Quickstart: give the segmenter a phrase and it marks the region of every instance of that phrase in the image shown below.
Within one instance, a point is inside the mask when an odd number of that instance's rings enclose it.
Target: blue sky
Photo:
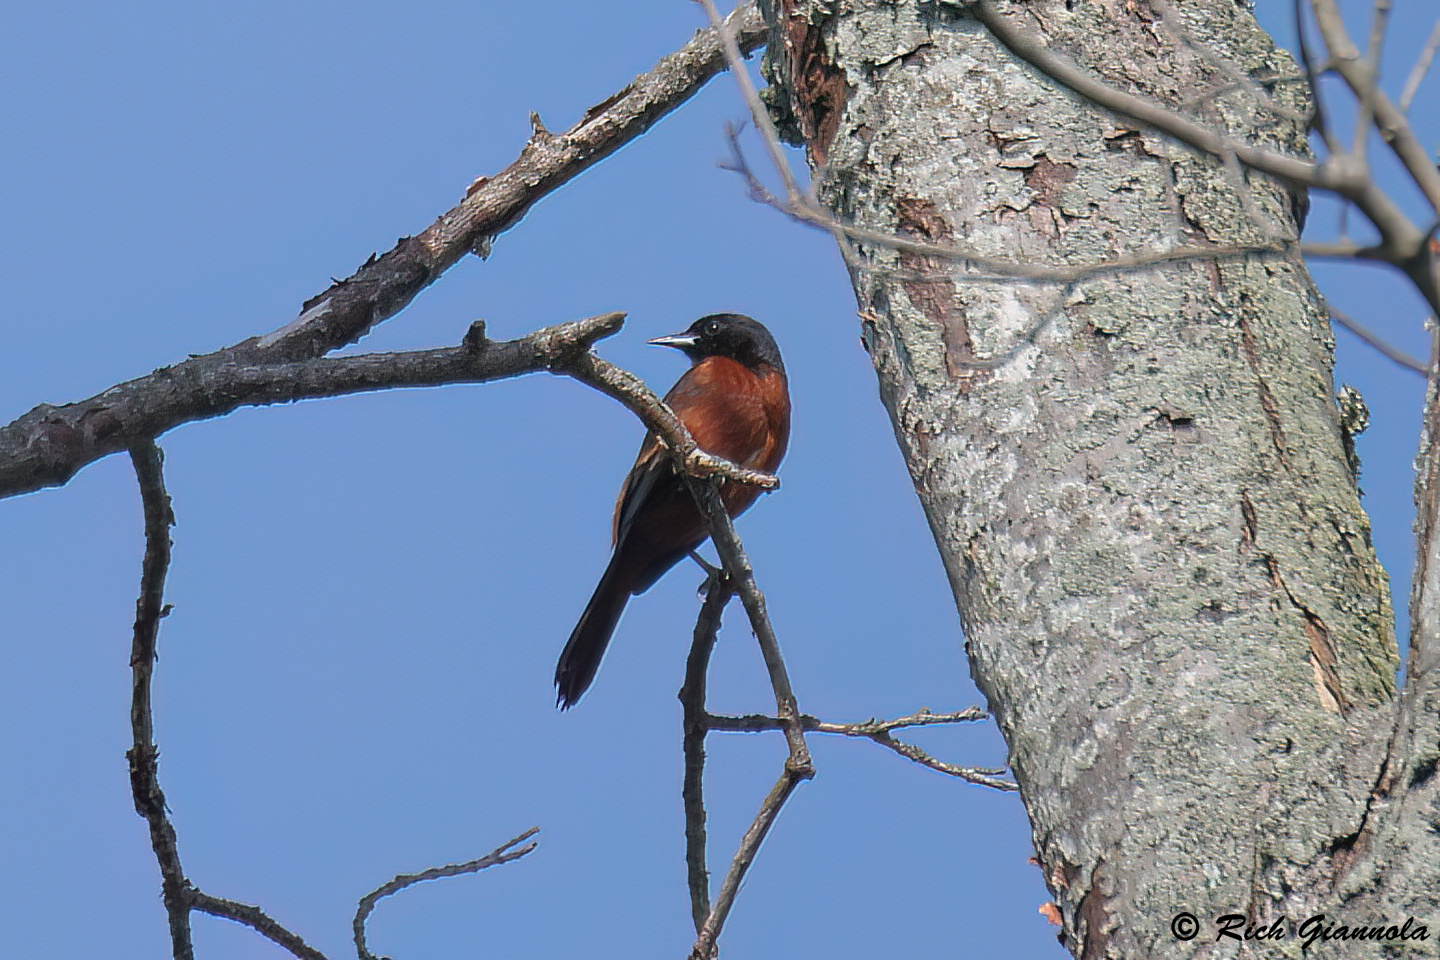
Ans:
[[[503,869],[417,887],[381,904],[371,923],[372,948],[396,956],[681,956],[691,940],[681,833],[678,689],[701,576],[682,566],[632,605],[592,692],[566,715],[553,710],[553,662],[607,559],[610,505],[642,431],[619,405],[566,379],[538,376],[496,385],[397,392],[252,411],[176,430],[162,439],[179,524],[155,686],[162,777],[190,877],[209,893],[259,903],[328,954],[345,957],[355,900],[396,873],[477,856],[532,824],[542,827],[538,852]],[[526,139],[532,109],[557,131],[685,40],[703,21],[692,3],[596,5],[561,0],[538,23],[523,5],[391,4],[54,4],[10,9],[0,47],[5,297],[0,310],[0,420],[73,398],[286,323],[305,299],[455,203],[471,179],[506,166]],[[366,351],[454,344],[477,316],[496,338],[607,310],[628,310],[630,324],[600,350],[662,390],[683,370],[683,357],[643,345],[709,311],[746,311],[769,324],[786,355],[798,412],[783,485],[740,522],[806,712],[841,721],[976,704],[951,597],[861,348],[848,281],[830,241],[748,201],[735,177],[718,169],[725,121],[744,116],[730,80],[722,77],[652,132],[543,202],[482,261],[470,257],[360,345]],[[9,754],[0,802],[1,936],[13,956],[144,958],[169,955],[156,869],[127,788],[129,640],[141,549],[139,500],[127,459],[91,465],[68,486],[0,503],[0,632],[9,662],[0,689]],[[818,775],[787,808],[746,884],[723,941],[726,957],[1062,956],[1037,908],[1046,899],[1018,798],[946,779],[865,743],[814,738]],[[1374,416],[1360,449],[1377,544],[1402,600],[1411,557],[1409,484],[1422,385],[1340,334],[1338,378],[1362,389]],[[710,747],[712,869],[721,870],[784,756],[779,737],[712,736]],[[1417,298],[1377,268],[1326,266],[1317,275],[1333,302],[1419,356],[1427,350]],[[735,606],[712,671],[712,706],[737,713],[767,709],[761,660]],[[913,737],[946,760],[1001,765],[1005,748],[990,725],[917,732]],[[208,960],[287,956],[250,932],[225,921],[196,917],[197,953]],[[1407,67],[1430,27],[1420,2],[1398,2],[1390,52]],[[1290,4],[1260,0],[1261,15],[1278,18]]]

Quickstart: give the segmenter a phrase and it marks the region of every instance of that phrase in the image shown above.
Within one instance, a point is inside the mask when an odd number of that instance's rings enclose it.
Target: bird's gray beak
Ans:
[[[680,333],[659,337],[648,341],[649,344],[673,347],[679,349],[684,349],[696,346],[697,338],[694,334],[686,333]]]

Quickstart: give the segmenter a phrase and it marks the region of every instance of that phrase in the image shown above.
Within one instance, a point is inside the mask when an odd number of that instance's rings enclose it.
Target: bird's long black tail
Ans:
[[[592,683],[606,649],[631,594],[618,573],[615,557],[611,561],[561,654],[556,669],[557,704],[563,710],[574,705]]]

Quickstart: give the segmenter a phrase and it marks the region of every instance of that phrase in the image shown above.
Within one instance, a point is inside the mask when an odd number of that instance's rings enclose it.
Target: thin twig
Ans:
[[[431,868],[415,874],[400,874],[361,898],[352,924],[354,941],[360,960],[381,960],[369,951],[366,942],[366,922],[378,901],[416,883],[478,872],[487,868],[516,860],[527,855],[537,847],[537,842],[531,842],[518,849],[512,849],[537,833],[540,828],[532,827],[481,857],[467,862]]]
[[[1356,124],[1351,153],[1355,160],[1362,163],[1366,161],[1369,134],[1375,118],[1376,104],[1376,94],[1379,88],[1380,68],[1386,31],[1391,10],[1391,0],[1374,0],[1366,63],[1369,73],[1369,82],[1360,90],[1356,91],[1360,107],[1356,115]]]
[[[751,198],[776,210],[798,223],[851,239],[903,253],[952,261],[986,272],[953,274],[945,278],[954,283],[992,283],[1012,281],[1062,284],[1175,263],[1201,260],[1218,262],[1254,256],[1281,255],[1291,252],[1289,243],[1207,245],[1149,252],[1076,266],[1035,264],[992,257],[962,246],[919,241],[878,230],[846,224],[805,196],[778,198],[765,189],[748,163],[733,127],[727,134],[732,156],[721,166],[745,179]]]
[[[1433,61],[1437,50],[1440,46],[1440,19],[1436,20],[1428,39],[1407,79],[1397,104],[1398,109],[1403,113],[1408,114],[1411,105]]]
[[[693,477],[720,477],[769,490],[778,487],[780,481],[773,475],[745,468],[702,450],[673,411],[638,377],[588,351],[578,351],[551,364],[552,372],[566,375],[593,387],[625,405],[678,456],[684,472]]]
[[[1328,152],[1333,155],[1343,152],[1343,148],[1334,134],[1331,126],[1328,122],[1320,80],[1320,73],[1315,64],[1308,39],[1304,12],[1306,0],[1293,0],[1293,16],[1299,54],[1310,88],[1315,110],[1314,127],[1320,134]]]
[[[732,907],[740,886],[760,846],[777,818],[780,811],[802,779],[793,775],[787,763],[787,768],[780,776],[763,801],[759,811],[744,835],[711,910],[698,936],[690,955],[690,960],[713,960],[716,954],[716,942]]]
[[[1313,115],[1295,110],[1280,102],[1253,77],[1237,68],[1233,61],[1193,35],[1183,24],[1179,9],[1166,0],[1150,0],[1151,5],[1160,15],[1161,24],[1174,37],[1231,81],[1228,89],[1242,89],[1258,100],[1261,107],[1274,115],[1299,123],[1310,124]]]
[[[785,157],[777,131],[744,65],[739,45],[730,22],[721,18],[712,0],[699,0],[707,15],[712,29],[719,35],[722,49],[727,61],[727,65],[739,88],[753,120],[761,134],[773,166],[781,178],[787,193],[793,196],[801,192]]]
[[[1429,374],[1428,366],[1407,353],[1393,346],[1340,310],[1330,305],[1329,312],[1332,319],[1388,359],[1402,368],[1427,378]]]
[[[323,955],[256,907],[208,895],[193,886],[183,872],[179,856],[177,839],[158,780],[158,749],[153,741],[152,688],[153,666],[157,657],[159,622],[170,612],[162,597],[171,555],[169,529],[175,521],[163,474],[163,455],[152,439],[134,443],[129,450],[142,497],[146,543],[131,654],[132,682],[131,716],[133,745],[127,753],[136,812],[146,819],[162,878],[162,897],[169,918],[173,960],[194,960],[189,914],[192,909],[244,923],[303,960],[325,960]]]
[[[873,720],[846,724],[825,722],[807,714],[801,718],[805,731],[868,739],[930,769],[973,783],[1005,791],[1015,791],[1019,786],[1001,776],[1006,771],[999,769],[957,765],[938,760],[916,745],[896,739],[890,735],[892,730],[909,727],[979,721],[987,718],[988,714],[978,706],[948,714],[932,714],[925,711],[912,715],[891,720]],[[728,732],[756,732],[783,729],[778,718],[762,715],[727,716],[711,714],[706,718],[710,729]]]
[[[722,571],[712,571],[704,584],[705,598],[696,622],[683,685],[679,694],[683,712],[683,739],[684,769],[682,794],[685,822],[687,880],[696,935],[700,934],[711,911],[707,857],[706,813],[703,790],[705,762],[705,741],[709,728],[705,704],[708,669],[724,609],[735,592]]]
[[[189,918],[191,889],[181,866],[175,830],[168,817],[164,796],[158,781],[158,749],[154,742],[151,683],[157,654],[159,623],[169,612],[162,599],[171,555],[169,529],[175,522],[164,480],[162,452],[151,440],[136,442],[129,450],[142,498],[146,542],[130,659],[132,678],[131,720],[133,744],[127,755],[135,809],[148,823],[152,847],[162,876],[162,898],[168,915],[174,960],[194,960]]]
[[[228,919],[250,927],[260,934],[288,951],[299,960],[326,960],[325,955],[309,945],[300,937],[282,926],[257,906],[212,896],[199,890],[192,890],[191,903],[194,910],[214,916]]]

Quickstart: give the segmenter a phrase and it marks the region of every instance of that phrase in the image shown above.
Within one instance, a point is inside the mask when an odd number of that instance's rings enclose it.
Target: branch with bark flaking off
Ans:
[[[57,407],[41,405],[0,430],[0,498],[63,484],[85,465],[137,442],[145,442],[183,424],[222,416],[239,408],[397,388],[486,382],[545,370],[620,329],[626,314],[614,312],[540,329],[515,340],[500,342],[485,339],[482,323],[473,326],[459,347],[269,363],[245,361],[240,355],[223,352],[193,359],[118,385],[84,401]]]

